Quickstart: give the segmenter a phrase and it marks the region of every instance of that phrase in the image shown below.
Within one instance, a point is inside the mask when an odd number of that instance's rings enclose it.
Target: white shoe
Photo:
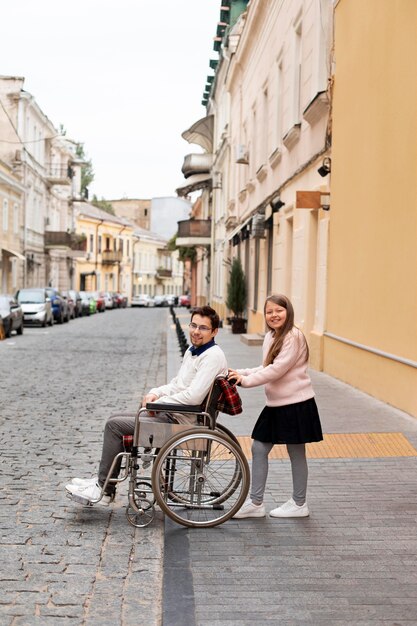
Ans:
[[[242,506],[239,510],[233,517],[233,519],[254,518],[261,518],[266,516],[266,512],[264,504],[258,505],[254,504],[251,500],[247,500]]]
[[[85,486],[92,484],[96,484],[99,477],[95,476],[94,477],[85,479],[81,478],[73,478],[70,482],[70,484],[84,487]]]
[[[292,498],[279,507],[272,510],[269,512],[270,517],[286,518],[299,517],[305,517],[309,516],[309,510],[306,502],[302,505],[297,505]]]
[[[102,506],[108,506],[113,501],[114,497],[106,494],[102,494],[102,488],[96,483],[91,483],[84,486],[76,485],[70,483],[65,486],[67,491],[71,496],[73,500],[81,504],[87,505],[98,504]]]

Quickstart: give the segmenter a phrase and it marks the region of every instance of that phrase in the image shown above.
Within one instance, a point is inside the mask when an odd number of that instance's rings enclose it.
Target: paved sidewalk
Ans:
[[[214,529],[187,530],[166,522],[165,543],[165,587],[164,626],[250,626],[254,624],[297,625],[417,625],[416,523],[417,519],[417,420],[327,375],[311,371],[326,441],[309,448],[309,484],[308,499],[311,515],[303,519],[284,519],[232,520]],[[264,402],[263,389],[240,390],[245,410],[241,416],[221,416],[220,421],[233,430],[245,445]],[[282,453],[281,459],[271,460],[265,500],[267,511],[285,501],[291,496],[291,474],[289,462]],[[261,363],[261,348],[248,346],[227,329],[220,329],[217,342],[224,349],[231,367],[251,367]],[[179,358],[171,330],[168,346],[168,364]],[[172,584],[185,578],[177,592],[183,592],[183,599],[173,601]],[[185,326],[188,322],[188,312],[176,311]],[[276,446],[274,450],[285,450],[285,446]]]

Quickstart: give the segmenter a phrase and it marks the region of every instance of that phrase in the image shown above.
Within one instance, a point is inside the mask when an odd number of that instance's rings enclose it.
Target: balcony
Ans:
[[[81,251],[86,252],[87,246],[86,236],[65,231],[45,231],[44,236],[44,244],[47,249],[64,247],[76,251]]]
[[[205,219],[191,219],[189,220],[183,220],[178,222],[178,232],[176,242],[176,246],[183,246],[187,247],[192,246],[205,246],[211,244],[211,220]]]
[[[198,152],[193,154],[189,154],[185,156],[182,168],[182,172],[185,178],[195,174],[204,174],[209,173],[213,162],[213,155],[210,153],[199,154]]]
[[[60,165],[46,164],[47,172],[45,176],[46,180],[52,185],[70,185],[73,174],[72,168],[68,165]]]
[[[102,265],[111,265],[120,264],[122,261],[122,253],[120,250],[116,251],[106,250],[102,252]]]
[[[172,271],[171,269],[159,268],[156,271],[156,278],[157,280],[168,279],[172,278]]]

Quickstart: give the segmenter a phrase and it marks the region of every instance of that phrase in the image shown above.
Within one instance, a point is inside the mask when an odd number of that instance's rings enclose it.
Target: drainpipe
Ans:
[[[121,265],[122,261],[121,261],[118,267],[118,271],[117,286],[117,290],[120,294],[120,283]],[[126,225],[122,227],[118,234],[118,238],[122,232],[122,231],[126,229]]]
[[[96,230],[95,255],[95,287],[96,291],[98,289],[97,284],[97,278],[98,258],[98,230],[101,225],[104,221],[102,218],[96,226]]]

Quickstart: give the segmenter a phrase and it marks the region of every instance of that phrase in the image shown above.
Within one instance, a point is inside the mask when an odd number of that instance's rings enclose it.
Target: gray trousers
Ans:
[[[254,504],[261,504],[263,501],[265,488],[268,472],[268,455],[275,444],[262,442],[254,440],[252,446],[252,475],[250,497]],[[286,444],[291,463],[293,486],[293,498],[297,505],[301,505],[305,503],[306,499],[308,473],[308,469],[305,450],[305,444]]]
[[[113,461],[117,454],[124,451],[123,444],[123,435],[133,435],[135,426],[135,416],[117,415],[109,417],[105,425],[101,458],[99,466],[98,479],[99,485],[103,486],[108,475]],[[169,422],[194,424],[196,420],[194,416],[187,416],[175,413],[174,414],[160,413],[156,416],[151,416],[147,413],[143,412],[140,417],[140,421],[160,422],[165,423]],[[111,477],[116,479],[120,470],[121,460],[116,464]],[[115,492],[115,484],[109,484],[105,491],[109,494]]]

